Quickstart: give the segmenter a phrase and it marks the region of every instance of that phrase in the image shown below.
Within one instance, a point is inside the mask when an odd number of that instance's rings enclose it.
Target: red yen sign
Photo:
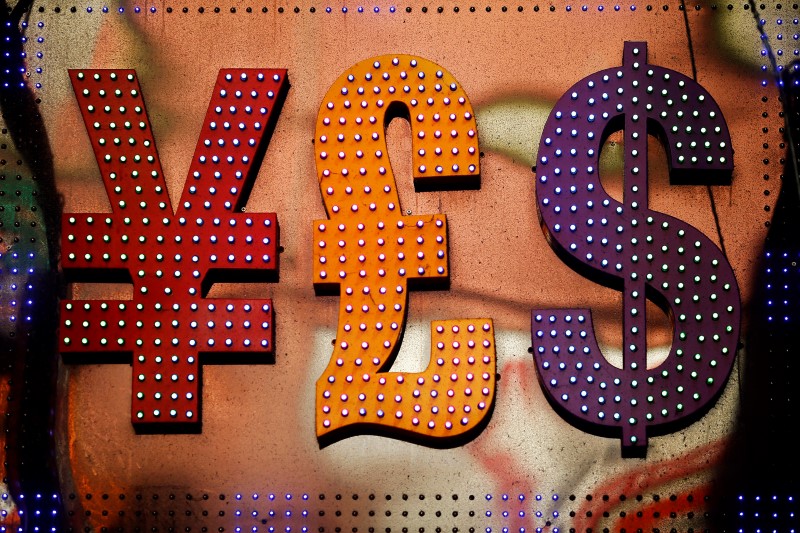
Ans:
[[[122,272],[134,285],[132,300],[69,300],[62,302],[60,348],[66,363],[119,362],[118,354],[132,364],[132,422],[139,431],[194,431],[200,428],[200,355],[217,354],[222,361],[237,362],[234,355],[264,355],[263,363],[272,361],[274,336],[272,300],[204,299],[211,282],[247,269],[276,276],[278,227],[275,213],[241,213],[288,88],[286,70],[228,69],[219,72],[177,211],[173,213],[136,73],[131,70],[70,70],[72,82],[112,208],[112,213],[65,214],[62,226],[62,266],[68,279],[108,280]]]

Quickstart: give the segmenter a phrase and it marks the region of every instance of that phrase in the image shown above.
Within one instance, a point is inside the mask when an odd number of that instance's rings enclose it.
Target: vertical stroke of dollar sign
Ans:
[[[710,407],[721,392],[734,363],[740,324],[739,290],[732,269],[722,252],[702,233],[685,222],[648,209],[647,133],[659,133],[666,145],[672,178],[719,181],[731,175],[733,164],[729,133],[720,109],[702,86],[678,72],[647,64],[647,43],[627,43],[624,47],[622,67],[600,71],[578,82],[558,101],[545,126],[538,154],[536,189],[540,220],[550,243],[577,271],[615,283],[623,292],[623,369],[614,368],[602,357],[594,335],[590,311],[584,309],[532,310],[532,341],[540,382],[553,404],[564,410],[575,423],[602,432],[621,433],[623,455],[642,455],[646,449],[648,429],[667,429],[688,423]],[[597,166],[603,138],[621,124],[624,129],[624,198],[622,204],[609,197],[601,186]],[[647,369],[645,298],[651,298],[667,310],[675,329],[669,356],[658,368]]]
[[[336,339],[329,364],[316,383],[316,429],[319,440],[333,440],[337,429],[347,428],[353,433],[379,433],[402,437],[415,436],[424,440],[463,436],[475,429],[488,414],[494,398],[496,362],[492,322],[488,319],[463,319],[432,322],[431,360],[426,370],[418,373],[388,371],[400,345],[406,317],[408,281],[416,279],[448,279],[446,219],[443,215],[402,216],[394,176],[388,158],[385,127],[391,117],[406,110],[411,124],[415,181],[479,176],[479,155],[475,118],[465,93],[448,72],[424,58],[401,55],[377,57],[357,63],[333,84],[322,101],[316,126],[315,145],[318,179],[329,220],[314,222],[314,283],[317,288],[339,288],[341,296]]]

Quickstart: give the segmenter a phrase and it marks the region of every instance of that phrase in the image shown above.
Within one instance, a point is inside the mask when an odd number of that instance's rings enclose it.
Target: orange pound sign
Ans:
[[[316,165],[323,200],[329,219],[314,222],[314,281],[316,289],[339,289],[341,297],[335,346],[328,366],[316,383],[316,431],[320,441],[334,441],[346,435],[373,433],[424,440],[437,445],[455,436],[459,442],[477,433],[490,412],[494,397],[496,361],[492,320],[483,318],[436,321],[431,324],[431,361],[424,372],[388,372],[399,348],[405,323],[408,283],[410,279],[448,279],[447,231],[445,215],[403,216],[385,140],[386,125],[393,116],[407,116],[411,125],[415,185],[438,183],[458,177],[477,180],[479,176],[479,150],[474,114],[465,92],[450,73],[426,59],[405,55],[387,55],[359,62],[342,75],[329,89],[320,107],[315,132]]]

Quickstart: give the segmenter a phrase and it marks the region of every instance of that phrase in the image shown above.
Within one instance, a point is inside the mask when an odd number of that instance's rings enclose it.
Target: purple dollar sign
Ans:
[[[589,309],[532,310],[533,352],[541,384],[552,403],[562,409],[568,419],[595,432],[621,434],[623,455],[643,455],[646,451],[648,430],[668,431],[695,420],[711,406],[721,392],[734,363],[739,334],[740,308],[738,285],[724,253],[700,231],[685,222],[648,209],[647,144],[648,131],[657,134],[666,145],[671,177],[685,182],[712,181],[717,184],[730,178],[733,167],[730,135],[720,109],[707,91],[692,79],[669,69],[647,64],[647,43],[625,42],[622,66],[601,71],[582,79],[560,98],[545,125],[538,153],[536,190],[540,220],[551,245],[562,258],[579,272],[623,291],[623,369],[615,368],[602,356],[595,338]],[[602,144],[608,133],[624,128],[624,203],[614,200],[603,189],[597,167]],[[671,317],[674,332],[669,357],[656,368],[647,369],[646,319],[645,306],[647,297],[659,304]]]

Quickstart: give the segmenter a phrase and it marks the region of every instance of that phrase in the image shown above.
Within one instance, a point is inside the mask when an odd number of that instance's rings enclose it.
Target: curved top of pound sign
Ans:
[[[729,132],[721,111],[708,92],[695,81],[675,71],[648,64],[646,43],[626,42],[622,66],[594,73],[572,86],[557,103],[545,125],[538,153],[536,188],[540,218],[550,244],[568,264],[585,275],[623,290],[623,369],[612,367],[598,350],[588,310],[534,310],[532,336],[540,380],[551,400],[577,424],[602,433],[621,433],[624,454],[639,455],[646,450],[648,429],[658,428],[662,432],[690,422],[708,409],[722,390],[735,360],[740,322],[738,283],[724,254],[699,230],[680,220],[648,209],[647,176],[647,133],[657,133],[667,148],[671,176],[688,182],[719,182],[731,176],[733,157]],[[624,202],[612,199],[603,189],[597,169],[603,139],[621,126],[624,130]],[[669,357],[656,368],[647,369],[645,300],[649,298],[662,306],[673,320],[674,333]]]
[[[409,55],[386,55],[359,62],[343,74],[334,82],[323,100],[317,119],[315,150],[318,177],[327,214],[332,220],[356,211],[353,206],[363,202],[365,209],[360,215],[376,218],[399,214],[399,199],[387,149],[385,127],[395,116],[407,114],[412,130],[412,148],[413,174],[416,188],[426,188],[456,179],[464,185],[477,178],[480,172],[477,130],[472,107],[464,91],[451,74],[429,60]],[[344,182],[351,184],[345,187],[337,186]]]
[[[400,344],[405,323],[409,279],[446,280],[448,276],[447,231],[445,215],[402,215],[384,133],[389,118],[407,113],[411,125],[415,182],[457,178],[460,182],[477,178],[479,153],[474,115],[466,94],[450,73],[430,61],[412,56],[390,54],[358,62],[334,82],[321,103],[315,134],[316,163],[322,196],[330,219],[315,221],[314,280],[316,288],[336,288],[341,294],[336,339],[329,364],[317,382],[316,425],[318,438],[325,443],[345,436],[340,430],[346,428],[352,433],[376,433],[441,442],[441,438],[460,437],[470,433],[487,417],[494,396],[495,358],[492,322],[488,319],[460,319],[432,323],[432,357],[428,368],[421,372],[389,372]]]

